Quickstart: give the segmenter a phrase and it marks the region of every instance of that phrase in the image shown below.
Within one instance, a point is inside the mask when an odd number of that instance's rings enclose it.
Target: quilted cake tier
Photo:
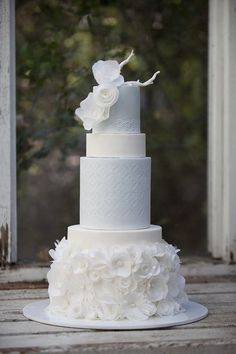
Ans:
[[[141,158],[94,158],[82,157],[80,168],[80,223],[82,227],[92,229],[104,229],[121,230],[146,228],[150,226],[150,197],[151,175],[151,160],[149,157]]]

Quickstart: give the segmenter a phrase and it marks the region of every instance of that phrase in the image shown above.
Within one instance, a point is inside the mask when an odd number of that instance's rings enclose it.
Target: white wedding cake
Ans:
[[[175,315],[183,310],[181,304],[186,301],[185,280],[180,273],[180,261],[177,249],[162,239],[162,230],[160,226],[150,225],[151,157],[146,157],[145,144],[145,134],[140,133],[140,87],[152,84],[158,72],[146,82],[134,81],[125,82],[121,72],[122,67],[127,64],[133,55],[132,51],[130,56],[120,64],[115,60],[99,61],[93,65],[93,72],[97,85],[76,111],[76,115],[82,120],[86,130],[92,129],[92,133],[87,133],[87,144],[86,157],[82,157],[80,161],[80,225],[69,226],[67,237],[56,243],[55,250],[50,250],[50,254],[53,259],[48,275],[50,304],[47,309],[48,313],[65,316],[69,318],[103,320],[146,320],[153,316]]]

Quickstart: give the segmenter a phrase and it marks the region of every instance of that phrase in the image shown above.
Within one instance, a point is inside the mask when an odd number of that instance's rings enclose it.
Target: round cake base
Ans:
[[[55,315],[48,315],[45,309],[49,304],[49,300],[43,300],[41,301],[37,301],[29,304],[24,307],[23,312],[24,316],[31,320],[51,325],[67,327],[89,329],[116,330],[148,329],[153,328],[163,328],[186,324],[200,320],[207,316],[208,310],[205,306],[191,301],[186,302],[183,306],[186,312],[182,312],[173,316],[153,317],[147,320],[143,321],[118,320],[116,321],[89,320],[81,319],[70,319],[66,317]]]

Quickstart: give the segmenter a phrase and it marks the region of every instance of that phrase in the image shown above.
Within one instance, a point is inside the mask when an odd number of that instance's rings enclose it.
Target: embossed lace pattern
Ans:
[[[116,158],[83,158],[81,162],[81,169],[80,222],[82,226],[94,228],[118,228],[122,229],[129,228],[137,228],[148,227],[150,224],[150,158],[144,158],[124,159]]]

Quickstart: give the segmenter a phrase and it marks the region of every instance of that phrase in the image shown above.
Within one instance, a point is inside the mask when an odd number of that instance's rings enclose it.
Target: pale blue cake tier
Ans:
[[[151,174],[151,158],[147,157],[139,158],[124,158],[112,157],[110,158],[82,157],[80,168],[80,223],[82,227],[91,229],[116,230],[138,229],[150,227],[150,196]]]
[[[111,107],[110,111],[110,115],[108,119],[100,123],[93,129],[93,133],[140,133],[140,87],[133,85],[122,85],[119,89],[119,98],[115,105]]]

